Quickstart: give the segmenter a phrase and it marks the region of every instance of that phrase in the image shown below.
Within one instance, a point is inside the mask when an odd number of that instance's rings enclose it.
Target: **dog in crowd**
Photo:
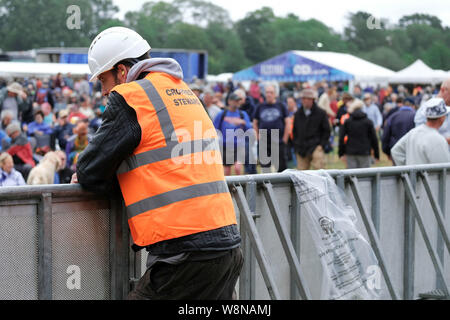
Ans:
[[[33,168],[30,172],[27,180],[27,184],[30,185],[53,184],[54,182],[55,173],[61,168],[62,162],[60,158],[56,152],[51,151],[51,152],[46,153],[38,165]]]

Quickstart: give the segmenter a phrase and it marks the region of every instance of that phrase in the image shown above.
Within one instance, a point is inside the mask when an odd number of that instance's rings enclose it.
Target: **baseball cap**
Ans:
[[[237,101],[241,100],[241,97],[235,93],[231,93],[228,98],[228,100]]]
[[[436,119],[446,115],[450,112],[450,107],[445,105],[445,101],[441,98],[432,98],[425,102],[425,112],[426,118],[431,119]]]

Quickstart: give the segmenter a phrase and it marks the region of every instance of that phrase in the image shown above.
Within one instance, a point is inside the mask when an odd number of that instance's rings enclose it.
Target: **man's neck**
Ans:
[[[442,122],[441,124],[439,123],[427,121],[426,123],[426,127],[427,126],[434,129],[439,130],[440,126],[441,128]]]

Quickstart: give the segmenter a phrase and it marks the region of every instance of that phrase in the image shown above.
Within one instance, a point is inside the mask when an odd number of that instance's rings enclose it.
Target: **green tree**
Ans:
[[[366,60],[385,67],[394,71],[397,71],[404,68],[408,65],[397,52],[387,47],[380,47],[375,49],[368,52],[364,52],[357,55]]]
[[[182,21],[183,16],[180,10],[175,6],[173,4],[160,1],[156,2],[145,2],[141,9],[135,12],[127,12],[125,16],[125,21],[126,25],[138,32],[143,37],[148,40],[151,46],[157,48],[166,48],[167,46],[168,35],[172,26]]]
[[[423,14],[415,13],[417,14],[407,15],[402,17],[399,21],[399,26],[401,27],[405,27],[409,25],[414,24],[428,25],[432,27],[433,28],[443,30],[443,27],[441,21],[438,17],[429,15],[427,14]]]
[[[260,9],[246,14],[246,17],[239,21],[235,25],[237,33],[240,38],[246,57],[249,59],[251,63],[256,63],[267,59],[279,53],[275,47],[273,39],[275,33],[273,27],[273,23],[276,18],[272,9],[267,7],[264,7]]]
[[[193,24],[204,27],[211,23],[218,23],[230,28],[232,27],[232,22],[228,12],[224,9],[208,1],[198,0],[173,0],[173,6],[174,6],[183,13],[183,21],[187,23]]]
[[[234,72],[242,69],[249,65],[249,63],[245,55],[240,39],[234,30],[226,27],[220,23],[210,23],[206,29],[207,36],[210,42],[209,57],[209,65],[208,69],[211,74],[218,74],[224,72]]]
[[[69,46],[73,47],[80,46],[88,46],[93,38],[104,24],[111,23],[113,14],[119,9],[112,4],[112,0],[79,0],[75,3],[80,9],[80,28],[70,29],[67,26],[67,20],[70,16],[67,12],[67,8],[73,4],[74,0],[0,0],[0,46],[4,51],[19,50],[26,50],[43,47],[52,46]]]
[[[386,21],[381,19],[375,20],[373,16],[369,13],[360,11],[356,13],[350,13],[349,18],[349,25],[344,30],[345,39],[350,43],[359,51],[366,51],[374,49],[378,47],[387,45],[386,35]]]

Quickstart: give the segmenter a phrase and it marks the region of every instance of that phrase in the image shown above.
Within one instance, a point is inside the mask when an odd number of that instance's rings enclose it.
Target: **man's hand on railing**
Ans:
[[[71,184],[78,184],[77,174],[75,172],[72,176],[70,183]]]

